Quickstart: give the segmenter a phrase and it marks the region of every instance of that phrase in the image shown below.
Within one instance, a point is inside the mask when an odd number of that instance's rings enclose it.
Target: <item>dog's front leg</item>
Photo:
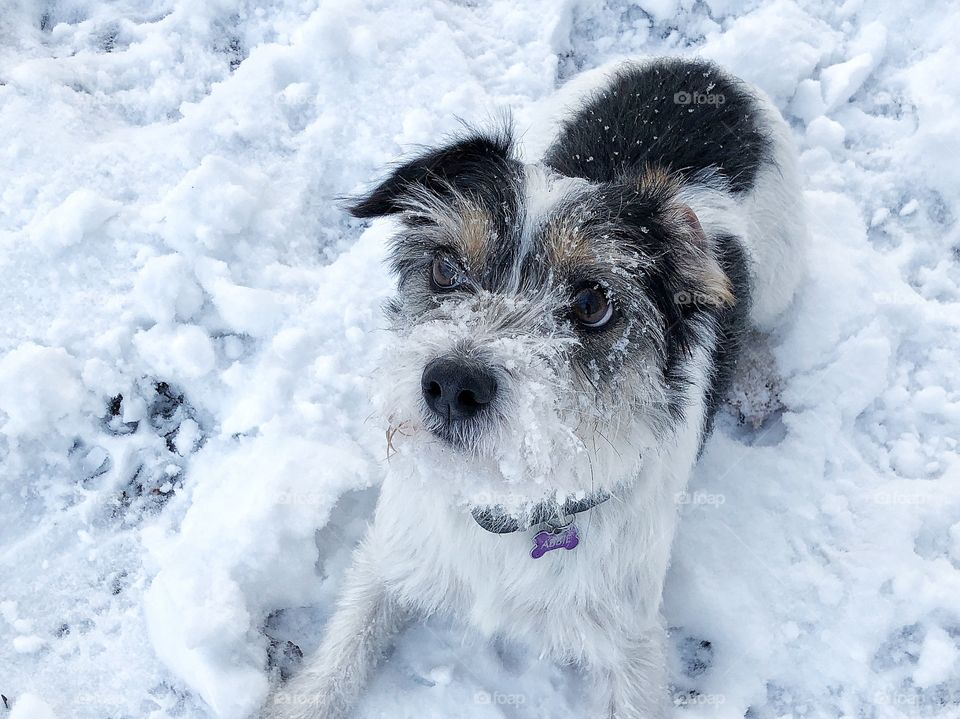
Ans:
[[[281,686],[269,697],[262,714],[262,719],[339,719],[346,716],[392,638],[401,628],[406,618],[406,612],[387,589],[375,568],[368,545],[364,543],[355,553],[353,565],[346,575],[344,587],[320,648],[301,671],[288,682]]]
[[[670,701],[664,651],[665,633],[662,627],[656,626],[647,631],[626,639],[619,647],[619,660],[597,668],[600,675],[599,679],[605,688],[605,698],[604,719],[664,719],[669,716]]]

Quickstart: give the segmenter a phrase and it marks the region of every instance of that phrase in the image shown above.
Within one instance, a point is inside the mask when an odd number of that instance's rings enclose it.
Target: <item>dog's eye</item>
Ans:
[[[458,266],[451,260],[443,256],[437,256],[434,260],[432,265],[431,276],[433,284],[440,289],[452,289],[461,283],[462,279],[462,272]]]
[[[595,328],[600,327],[609,322],[613,314],[613,305],[608,299],[605,293],[597,286],[580,290],[574,297],[572,307],[574,316],[582,324],[588,327]]]

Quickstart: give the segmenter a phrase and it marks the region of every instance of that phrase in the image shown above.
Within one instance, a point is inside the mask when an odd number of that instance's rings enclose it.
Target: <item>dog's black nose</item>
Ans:
[[[441,417],[449,421],[464,420],[475,416],[491,404],[496,394],[497,384],[492,374],[477,364],[445,357],[441,357],[430,362],[425,368],[421,379],[422,393],[426,404]]]

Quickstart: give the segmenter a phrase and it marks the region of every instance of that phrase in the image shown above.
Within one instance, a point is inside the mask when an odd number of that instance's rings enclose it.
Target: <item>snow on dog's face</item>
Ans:
[[[512,156],[509,136],[476,135],[433,151],[402,166],[350,209],[359,218],[397,214],[402,226],[392,246],[392,266],[398,278],[398,295],[387,310],[395,335],[382,364],[380,403],[390,422],[393,448],[423,464],[433,462],[426,470],[468,502],[491,496],[499,504],[573,495],[615,487],[635,476],[641,459],[667,437],[683,411],[684,358],[697,337],[687,297],[708,298],[719,305],[731,301],[728,281],[713,255],[693,212],[677,199],[678,187],[669,174],[654,169],[616,183],[592,184],[583,179],[562,177],[541,166],[524,166]]]

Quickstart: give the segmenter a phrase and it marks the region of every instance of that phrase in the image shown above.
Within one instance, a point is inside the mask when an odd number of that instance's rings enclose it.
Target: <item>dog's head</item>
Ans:
[[[611,489],[635,475],[642,457],[656,449],[683,415],[691,348],[699,342],[706,324],[698,318],[705,303],[719,307],[733,302],[729,281],[674,176],[655,167],[602,185],[560,175],[543,165],[524,165],[515,158],[509,133],[474,134],[410,160],[350,208],[357,218],[396,215],[401,226],[393,241],[391,261],[398,280],[398,295],[387,309],[395,339],[384,356],[381,399],[394,436],[423,460],[430,456],[443,460],[434,466],[438,481],[454,483],[464,497],[508,491],[501,483],[512,482],[518,497],[527,499]]]

